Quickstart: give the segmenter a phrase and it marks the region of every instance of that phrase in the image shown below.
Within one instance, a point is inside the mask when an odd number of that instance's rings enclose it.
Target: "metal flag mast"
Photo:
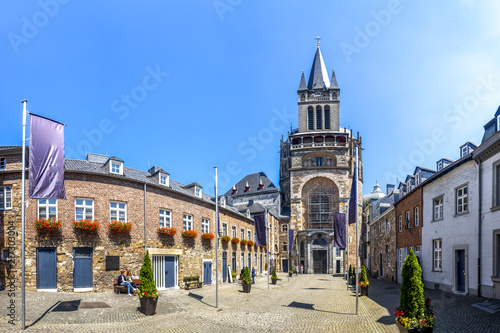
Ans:
[[[355,152],[355,182],[354,186],[356,186],[356,192],[355,190],[356,195],[355,200],[355,218],[356,224],[355,223],[356,232],[356,315],[358,315],[359,292],[359,281],[358,267],[359,263],[358,252],[358,195],[357,191],[358,181],[358,172],[359,174],[358,165],[358,148],[356,145]]]
[[[25,150],[26,142],[26,128],[27,106],[27,100],[22,100],[23,107],[23,111],[22,128],[23,136],[22,143],[23,143],[22,150],[22,164],[21,168],[22,188],[22,234],[21,247],[22,259],[21,257],[22,265],[22,278],[21,282],[22,296],[22,313],[21,317],[22,325],[22,330],[25,330],[25,176],[26,154]]]
[[[216,308],[218,308],[218,294],[219,280],[218,259],[219,237],[219,208],[218,204],[217,183],[217,167],[214,167],[215,171],[215,186],[214,184],[215,192],[215,200],[216,204],[215,221],[216,227],[215,225],[216,231]]]
[[[265,222],[268,234],[267,241],[266,240],[267,250],[267,261],[268,267],[267,271],[267,275],[268,291],[269,289],[269,279],[271,267],[270,262],[270,248],[269,250],[270,244],[270,229],[268,221],[268,211],[266,207],[265,212]]]

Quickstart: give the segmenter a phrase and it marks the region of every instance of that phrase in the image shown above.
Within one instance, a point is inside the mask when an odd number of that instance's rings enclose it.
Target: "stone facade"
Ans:
[[[38,205],[36,199],[29,199],[26,191],[26,290],[37,290],[37,250],[44,248],[55,248],[57,264],[57,291],[74,291],[74,255],[76,249],[90,248],[92,261],[92,291],[110,291],[113,287],[113,279],[119,275],[119,270],[106,270],[106,256],[118,256],[120,269],[126,265],[135,276],[139,274],[145,252],[145,241],[151,255],[176,256],[177,275],[175,279],[175,287],[183,287],[183,277],[197,275],[204,281],[203,261],[212,261],[211,280],[215,282],[215,240],[207,241],[201,239],[202,219],[209,219],[209,232],[215,233],[215,202],[208,197],[199,198],[185,191],[181,192],[171,187],[142,183],[132,177],[80,172],[66,168],[65,181],[67,200],[57,200],[57,218],[63,223],[60,232],[39,232],[34,229],[33,224],[37,217]],[[12,187],[12,209],[0,210],[0,250],[9,249],[12,262],[0,262],[0,287],[4,287],[8,277],[15,276],[20,280],[21,267],[21,173],[16,167],[20,167],[20,154],[13,158],[10,154],[6,170],[0,173],[0,188],[7,186]],[[93,219],[101,222],[101,228],[95,232],[76,230],[72,223],[75,219],[75,199],[93,199]],[[220,210],[220,221],[230,226],[236,226],[237,230],[244,229],[246,239],[249,231],[252,239],[254,234],[253,220],[229,206]],[[118,233],[108,230],[111,201],[126,203],[126,221],[133,223],[129,233]],[[255,254],[264,253],[263,249],[246,245],[220,244],[219,268],[222,264],[222,251],[232,246],[238,257],[243,253],[246,264],[249,253],[251,258],[251,264],[257,266],[255,262]],[[177,234],[171,238],[157,233],[160,209],[170,210],[171,214],[171,226],[177,229]],[[182,237],[184,213],[192,217],[192,228],[199,234],[194,240]],[[129,174],[140,171],[128,169]]]
[[[396,231],[395,214],[394,205],[381,214],[374,218],[370,225],[371,232],[370,247],[370,261],[371,265],[370,270],[372,275],[380,277],[390,281],[396,281],[396,249],[395,245],[396,241]]]

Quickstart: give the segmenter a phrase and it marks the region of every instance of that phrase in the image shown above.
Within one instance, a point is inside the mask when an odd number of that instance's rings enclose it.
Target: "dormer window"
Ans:
[[[497,131],[500,131],[500,115],[498,115],[497,118]]]
[[[220,205],[221,207],[225,207],[226,206],[226,202],[225,197],[220,197]]]
[[[200,187],[196,186],[195,187],[195,196],[201,198],[202,198],[202,189]]]
[[[0,159],[0,170],[5,170],[6,168],[6,159],[7,158],[3,157],[1,158]]]
[[[439,161],[437,164],[437,171],[439,171],[443,169],[443,161]]]
[[[461,152],[461,157],[463,157],[467,155],[468,153],[468,149],[467,149],[468,147],[467,146],[463,146]]]
[[[165,186],[169,186],[169,177],[168,175],[164,173],[160,173],[159,176],[159,182],[160,184]]]
[[[415,186],[416,184],[416,186],[420,185],[421,179],[421,173],[419,172],[417,172],[416,176],[415,174],[416,180]]]
[[[249,219],[251,216],[250,212],[248,209],[246,212],[246,215]]]
[[[248,181],[247,180],[245,187],[245,192],[249,192],[250,188]]]
[[[110,166],[110,171],[111,173],[116,174],[122,175],[123,173],[123,163],[118,161],[111,161]]]
[[[232,195],[236,194],[237,192],[237,190],[234,184],[232,190]]]
[[[262,190],[264,188],[264,184],[263,184],[262,180],[263,179],[259,180],[258,190]]]

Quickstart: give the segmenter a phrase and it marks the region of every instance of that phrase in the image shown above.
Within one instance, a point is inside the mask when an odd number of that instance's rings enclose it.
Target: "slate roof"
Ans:
[[[316,51],[311,70],[307,87],[309,90],[321,88],[330,88],[330,83],[325,65],[323,59],[319,46],[318,46]]]
[[[246,176],[238,182],[235,186],[236,190],[237,190],[235,194],[232,194],[233,191],[231,187],[224,195],[229,197],[237,198],[235,197],[243,196],[259,194],[267,193],[278,192],[279,190],[263,172],[257,172],[259,173],[250,174]],[[245,187],[247,182],[250,187],[249,191],[245,193]],[[262,181],[263,189],[259,190],[259,182]]]
[[[202,192],[202,198],[196,197],[193,192],[185,188],[185,185],[170,179],[168,187],[159,184],[157,179],[152,177],[150,173],[143,171],[126,167],[123,167],[123,175],[117,175],[109,173],[103,166],[103,164],[99,163],[90,162],[86,160],[65,159],[65,170],[71,172],[87,173],[101,175],[110,177],[126,179],[151,185],[155,185],[161,188],[169,188],[169,189],[187,196],[213,204],[215,204],[215,198]],[[239,214],[244,216],[246,215],[240,213],[236,208],[226,205],[225,209]]]
[[[302,91],[307,90],[307,88],[305,78],[304,71],[302,71],[302,73],[301,78],[299,86],[298,91]]]

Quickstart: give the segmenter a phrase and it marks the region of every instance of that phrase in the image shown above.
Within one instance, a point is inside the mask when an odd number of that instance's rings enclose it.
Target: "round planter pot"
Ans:
[[[368,290],[369,286],[364,287],[360,286],[360,296],[368,296]]]
[[[154,299],[151,297],[142,297],[141,299],[140,297],[141,312],[146,315],[152,315],[156,314],[156,309],[158,298]]]
[[[272,284],[275,285],[277,284],[277,279],[271,279]]]
[[[253,285],[249,284],[242,284],[243,290],[243,292],[248,293],[250,293],[251,289],[251,286]]]
[[[289,277],[292,277],[293,275],[294,274],[289,272]]]
[[[407,329],[402,325],[400,323],[396,322],[397,325],[400,332],[403,333],[431,333],[433,332],[433,328],[431,327],[424,327],[421,329],[420,330],[415,328],[416,329]]]

